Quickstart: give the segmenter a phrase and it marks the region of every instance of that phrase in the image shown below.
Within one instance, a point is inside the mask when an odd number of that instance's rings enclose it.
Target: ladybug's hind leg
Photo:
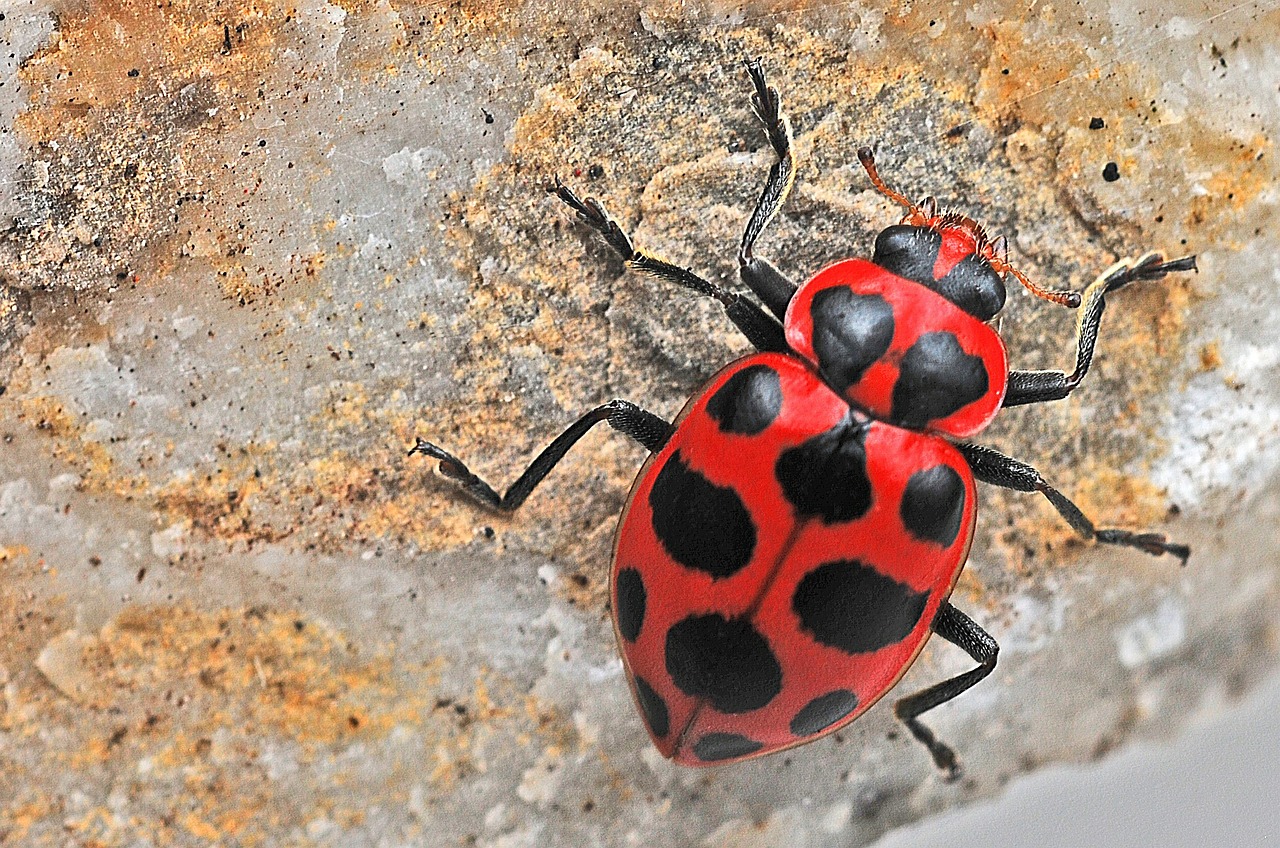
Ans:
[[[409,454],[419,453],[440,461],[440,472],[458,482],[468,494],[483,504],[500,511],[511,512],[518,508],[575,443],[600,421],[606,421],[615,429],[633,438],[653,453],[659,451],[671,435],[671,425],[659,417],[623,400],[614,400],[587,413],[556,438],[531,464],[510,488],[501,496],[487,483],[476,475],[461,461],[446,451],[419,437]]]
[[[729,292],[689,271],[635,248],[629,237],[608,214],[600,203],[593,198],[581,199],[569,188],[558,181],[549,190],[575,211],[581,221],[600,233],[629,266],[703,295],[715,298],[722,304],[727,316],[759,351],[788,352],[782,325],[756,304],[738,294]]]
[[[745,228],[738,255],[740,275],[743,281],[779,319],[784,319],[787,307],[797,287],[766,260],[753,256],[754,243],[785,202],[794,183],[795,159],[792,148],[790,122],[781,109],[779,91],[768,84],[760,60],[754,58],[746,63],[754,88],[752,104],[777,158],[769,173],[766,183]]]
[[[1196,270],[1195,257],[1191,256],[1167,262],[1157,253],[1149,253],[1135,260],[1125,260],[1117,263],[1101,275],[1085,292],[1077,330],[1077,358],[1075,370],[1069,375],[1059,371],[1010,371],[1008,379],[1008,389],[1002,405],[1007,407],[1058,400],[1067,397],[1080,383],[1090,368],[1101,320],[1106,304],[1106,295],[1136,281],[1159,279],[1172,272]]]
[[[928,748],[938,768],[944,772],[947,780],[956,780],[962,772],[954,750],[936,738],[932,731],[918,720],[920,715],[960,695],[988,676],[996,665],[999,648],[995,640],[970,618],[949,603],[944,603],[933,621],[932,629],[937,635],[965,650],[980,666],[899,701],[895,705],[895,714],[907,727],[916,739]]]
[[[1169,542],[1163,534],[1146,532],[1137,533],[1120,529],[1096,527],[1071,500],[1049,485],[1035,468],[987,447],[959,442],[956,447],[962,452],[977,480],[1021,492],[1041,492],[1074,530],[1084,538],[1100,543],[1126,546],[1138,549],[1155,556],[1170,554],[1176,556],[1185,564],[1190,554],[1190,548],[1183,544]]]

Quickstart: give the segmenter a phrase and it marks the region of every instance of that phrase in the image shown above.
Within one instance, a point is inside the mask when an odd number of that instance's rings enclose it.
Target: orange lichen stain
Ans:
[[[1212,371],[1222,367],[1224,361],[1221,352],[1220,343],[1216,340],[1203,344],[1199,350],[1199,359],[1201,371],[1206,372]]]
[[[227,836],[235,836],[235,831],[227,831],[203,819],[194,813],[189,813],[181,818],[181,824],[189,833],[198,838],[211,842],[219,840]]]
[[[441,33],[431,27],[410,52],[403,23],[390,3],[345,1],[346,20],[302,14],[287,0],[180,0],[157,4],[99,0],[60,8],[54,37],[24,62],[18,71],[30,101],[14,120],[35,173],[43,175],[26,203],[53,213],[24,220],[0,249],[0,259],[36,287],[102,289],[114,283],[154,284],[178,263],[197,257],[212,269],[211,279],[229,301],[254,305],[286,284],[313,277],[322,264],[304,258],[310,244],[294,250],[267,247],[282,235],[271,218],[271,203],[281,201],[281,186],[323,180],[324,166],[286,175],[295,163],[266,145],[280,136],[257,128],[280,126],[277,115],[257,120],[272,108],[290,114],[291,98],[304,105],[312,94],[299,87],[297,78],[312,79],[337,67],[362,83],[387,81],[400,73],[399,61],[415,68],[419,53],[438,49],[466,16],[452,5],[439,11]],[[345,45],[340,57],[323,49],[327,40]],[[361,33],[361,38],[343,39],[348,27]],[[408,7],[411,21],[420,17],[417,7]]]
[[[524,22],[519,14],[512,14],[514,8],[511,4],[495,3],[488,0],[454,0],[454,2],[418,4],[407,0],[392,0],[391,5],[410,23],[406,28],[406,37],[410,45],[422,48],[438,44],[459,44],[487,40],[501,45],[503,39],[521,33]],[[426,52],[419,55],[420,63],[436,64]],[[353,0],[339,0],[340,5],[346,5]]]
[[[987,26],[989,40],[987,63],[982,68],[976,86],[976,102],[980,109],[991,109],[998,113],[1016,107],[1023,118],[1039,122],[1054,117],[1053,99],[1035,96],[1079,73],[1082,68],[1091,73],[1097,72],[1089,67],[1085,44],[1063,40],[1048,46],[1039,39],[1028,38],[1024,22],[1001,21]]]
[[[1275,141],[1259,134],[1246,142],[1200,131],[1187,138],[1186,143],[1192,152],[1189,158],[1196,163],[1211,163],[1209,176],[1196,181],[1197,193],[1189,199],[1183,219],[1184,226],[1189,230],[1199,232],[1202,238],[1213,233],[1219,248],[1240,248],[1252,232],[1246,231],[1227,242],[1221,234],[1232,229],[1237,222],[1256,214],[1259,196],[1272,190],[1280,176],[1280,166],[1275,165]]]
[[[79,490],[90,493],[107,493],[131,499],[147,498],[164,524],[182,524],[194,535],[246,546],[286,540],[300,533],[305,543],[327,550],[370,539],[390,538],[413,541],[427,550],[453,546],[473,539],[481,523],[503,523],[480,515],[447,484],[434,482],[434,463],[419,459],[406,460],[405,454],[421,426],[416,411],[409,408],[398,390],[374,401],[364,385],[352,382],[333,387],[311,419],[312,427],[353,448],[339,449],[296,463],[281,463],[277,443],[218,444],[219,458],[216,466],[182,477],[171,477],[158,484],[142,473],[123,475],[109,445],[88,437],[86,420],[59,398],[41,395],[21,397],[20,390],[30,384],[30,374],[21,370],[13,386],[23,420],[34,430],[48,436],[51,454],[80,474]]]
[[[157,838],[174,827],[205,842],[234,839],[245,845],[272,845],[269,834],[322,815],[353,828],[363,820],[363,811],[333,807],[328,789],[338,784],[305,767],[289,782],[288,802],[260,762],[266,748],[285,753],[304,765],[336,757],[355,742],[376,753],[412,743],[437,762],[432,790],[443,794],[462,777],[485,770],[481,741],[532,734],[548,745],[565,745],[574,727],[555,710],[490,669],[476,668],[471,689],[447,698],[440,693],[446,661],[404,662],[389,648],[362,649],[324,623],[289,610],[247,608],[204,611],[185,606],[128,607],[91,637],[79,656],[80,674],[100,680],[107,694],[100,709],[80,706],[43,681],[11,680],[7,709],[0,717],[4,731],[22,739],[57,725],[67,730],[40,747],[44,773],[61,774],[72,768],[88,780],[145,764],[145,781],[132,791],[140,800],[127,820],[93,810],[70,818],[34,798],[19,797],[0,807],[0,831],[22,835],[39,826],[114,845]],[[142,812],[151,786],[166,799],[179,785],[184,801],[179,817],[151,818]],[[34,774],[29,784],[38,792],[44,779]],[[392,731],[404,734],[404,741],[387,742]]]
[[[197,480],[173,481],[151,492],[155,508],[170,521],[186,521],[191,529],[199,533],[232,542],[249,544],[276,541],[290,535],[291,527],[277,528],[255,517],[255,508],[269,481],[264,481],[246,461],[240,461],[233,467],[221,467]]]
[[[108,448],[100,442],[85,438],[83,421],[67,409],[63,401],[55,397],[37,395],[24,397],[20,401],[20,418],[36,430],[50,436],[54,441],[53,455],[77,470],[82,478],[82,485],[91,488],[109,489],[125,495],[135,493],[139,487],[138,479],[114,475],[115,462]]]
[[[375,733],[382,721],[351,722],[352,715],[381,716],[384,709],[403,719],[412,719],[411,707],[423,704],[410,698],[402,704],[380,705],[378,697],[388,694],[389,657],[380,653],[363,660],[335,631],[291,613],[253,609],[207,613],[183,607],[128,607],[104,628],[84,657],[86,671],[102,679],[112,692],[116,709],[161,686],[185,693],[188,703],[203,702],[209,709],[205,721],[218,725],[233,714],[252,715],[253,727],[291,736],[298,741],[328,745],[356,733]],[[180,759],[199,749],[199,743],[182,755],[183,743],[175,741],[173,751]]]
[[[952,599],[958,602],[963,602],[964,608],[975,608],[988,605],[993,600],[990,591],[975,569],[965,568],[958,577],[952,593]]]
[[[55,815],[58,811],[53,802],[47,799],[20,803],[15,806],[0,805],[0,838],[5,843],[15,845],[22,844],[33,826]]]

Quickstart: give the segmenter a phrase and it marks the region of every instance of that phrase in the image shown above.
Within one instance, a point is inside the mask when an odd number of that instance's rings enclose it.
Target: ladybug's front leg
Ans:
[[[1002,454],[990,448],[966,443],[955,444],[964,456],[977,480],[1021,492],[1039,492],[1047,498],[1061,516],[1084,538],[1101,543],[1132,547],[1153,555],[1171,554],[1178,557],[1185,566],[1191,550],[1187,545],[1167,541],[1163,534],[1146,532],[1140,533],[1111,528],[1097,528],[1075,504],[1054,488],[1048,485],[1037,470],[1031,466]]]
[[[917,739],[928,748],[938,768],[946,772],[946,780],[956,780],[960,775],[960,767],[953,749],[936,738],[932,731],[917,719],[921,714],[957,697],[989,675],[996,665],[999,647],[995,640],[970,618],[948,603],[944,603],[933,621],[932,629],[937,635],[963,649],[980,665],[976,668],[944,681],[916,694],[900,700],[895,705],[895,713]]]
[[[575,211],[581,221],[600,233],[629,266],[703,295],[715,298],[723,305],[726,314],[752,345],[761,351],[789,352],[782,325],[756,304],[738,294],[729,292],[689,271],[635,248],[629,237],[608,214],[600,203],[593,198],[581,199],[569,188],[558,181],[549,190]]]
[[[575,443],[597,423],[605,420],[615,429],[633,438],[653,453],[659,451],[671,435],[671,425],[659,417],[623,400],[614,400],[587,413],[554,440],[531,464],[505,494],[500,496],[490,485],[470,471],[466,465],[451,454],[419,437],[409,454],[419,453],[440,460],[440,472],[458,482],[475,499],[496,510],[510,512],[518,508]]]
[[[1080,383],[1088,371],[1092,361],[1100,323],[1106,304],[1106,295],[1136,281],[1159,279],[1171,272],[1196,270],[1195,257],[1191,256],[1167,262],[1157,253],[1149,253],[1136,260],[1121,261],[1105,272],[1086,290],[1077,328],[1077,360],[1075,369],[1071,375],[1058,371],[1013,371],[1009,373],[1007,393],[1002,404],[1006,407],[1057,400],[1067,397]]]
[[[754,243],[784,203],[794,183],[795,161],[791,143],[791,129],[789,121],[781,109],[779,92],[768,84],[760,60],[755,58],[746,63],[754,88],[752,104],[777,158],[769,173],[766,183],[745,228],[738,255],[740,278],[779,319],[784,319],[787,307],[797,287],[766,260],[753,256]]]

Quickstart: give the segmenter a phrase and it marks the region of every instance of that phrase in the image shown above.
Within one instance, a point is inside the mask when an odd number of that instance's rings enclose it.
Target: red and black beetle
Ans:
[[[663,754],[689,766],[722,763],[785,749],[834,731],[860,715],[896,684],[933,632],[965,650],[979,666],[897,702],[896,714],[950,776],[959,772],[955,754],[918,720],[921,714],[963,693],[993,671],[999,649],[992,637],[947,601],[967,557],[975,521],[975,480],[1044,496],[1083,538],[1188,559],[1189,549],[1158,534],[1098,528],[1031,466],[968,442],[1004,407],[1063,399],[1088,372],[1107,295],[1132,282],[1195,269],[1194,256],[1166,262],[1157,253],[1114,264],[1083,292],[1041,290],[1008,264],[1004,239],[990,240],[974,219],[939,210],[931,197],[916,206],[883,183],[866,148],[858,155],[877,190],[909,209],[902,222],[879,233],[871,260],[845,259],[796,287],[768,262],[753,255],[753,244],[788,196],[795,172],[789,123],[757,60],[750,62],[754,107],[777,158],[745,230],[738,255],[741,279],[765,307],[639,250],[595,200],[582,200],[559,182],[551,189],[635,268],[716,299],[756,350],[716,374],[671,423],[626,401],[615,400],[590,412],[561,434],[502,496],[448,452],[420,438],[412,451],[440,460],[440,470],[489,508],[514,511],[582,435],[603,420],[652,452],[633,487],[616,536],[611,586],[616,634],[632,689],[653,741]],[[1003,342],[990,323],[1005,302],[1004,276],[1009,273],[1040,298],[1081,309],[1075,371],[1009,371]]]

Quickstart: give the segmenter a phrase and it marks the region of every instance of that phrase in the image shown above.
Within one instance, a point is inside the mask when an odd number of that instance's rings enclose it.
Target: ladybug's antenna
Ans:
[[[1048,301],[1071,308],[1078,308],[1081,303],[1081,295],[1077,292],[1069,290],[1047,290],[1030,281],[1027,277],[1011,265],[1008,260],[1008,239],[1002,234],[992,242],[989,249],[990,255],[986,257],[993,269],[998,273],[1012,273],[1019,282],[1032,294]]]
[[[1081,303],[1081,296],[1078,292],[1070,290],[1058,290],[1044,289],[1030,280],[1021,272],[1008,263],[1007,259],[993,256],[989,260],[992,267],[997,273],[1009,272],[1032,294],[1044,300],[1070,308],[1078,308]]]
[[[860,162],[866,171],[872,183],[877,190],[889,198],[910,210],[912,220],[920,218],[920,224],[924,222],[925,217],[920,209],[902,194],[888,187],[879,175],[875,164],[872,150],[868,147],[862,147],[857,152]]]
[[[1009,263],[1007,255],[1007,241],[1002,235],[993,243],[987,245],[981,228],[977,223],[966,217],[957,217],[952,224],[970,229],[975,237],[979,251],[997,273],[1010,273],[1032,294],[1046,301],[1076,309],[1081,303],[1081,295],[1075,291],[1045,289],[1033,282]],[[924,201],[925,208],[918,207],[900,193],[888,187],[879,175],[875,164],[872,150],[866,146],[857,151],[858,157],[875,188],[881,193],[909,210],[903,222],[918,226],[934,227],[940,222],[935,201],[931,196]]]

